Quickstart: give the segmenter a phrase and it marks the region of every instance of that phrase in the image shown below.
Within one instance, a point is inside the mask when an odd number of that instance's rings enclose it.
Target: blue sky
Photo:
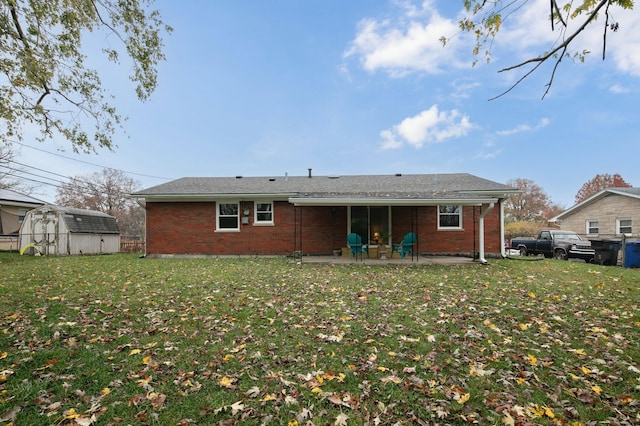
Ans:
[[[608,32],[606,60],[602,61],[602,22],[579,38],[573,50],[591,50],[585,64],[563,59],[548,95],[542,100],[553,64],[542,67],[504,97],[488,100],[509,88],[524,71],[496,72],[548,49],[558,36],[550,31],[547,0],[530,0],[518,14],[504,20],[502,31],[492,47],[492,61],[472,66],[474,41],[467,35],[457,34],[456,23],[462,13],[462,1],[357,0],[185,1],[158,0],[155,5],[174,32],[165,38],[167,61],[161,64],[158,89],[147,103],[138,102],[128,78],[126,61],[102,74],[103,82],[116,97],[115,104],[128,119],[125,133],[117,133],[115,152],[100,150],[97,155],[74,155],[64,141],[37,144],[26,139],[19,150],[20,162],[64,176],[87,175],[107,166],[125,171],[145,188],[184,176],[264,176],[305,175],[310,167],[315,175],[419,173],[469,173],[502,183],[515,178],[530,179],[542,188],[553,202],[569,208],[581,186],[599,173],[620,174],[629,184],[640,186],[638,135],[640,127],[640,8],[630,12],[612,8],[612,16],[620,23],[618,32]],[[42,186],[43,199],[53,201],[54,188]],[[445,48],[438,40],[442,36],[453,37]]]

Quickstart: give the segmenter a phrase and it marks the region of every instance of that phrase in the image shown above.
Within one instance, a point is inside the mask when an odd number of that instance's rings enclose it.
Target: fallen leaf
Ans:
[[[224,376],[218,380],[218,384],[223,387],[225,387],[231,389],[236,388],[233,385],[236,379]]]
[[[347,425],[348,417],[344,413],[340,413],[336,418],[335,423],[334,421],[334,426],[345,426]]]

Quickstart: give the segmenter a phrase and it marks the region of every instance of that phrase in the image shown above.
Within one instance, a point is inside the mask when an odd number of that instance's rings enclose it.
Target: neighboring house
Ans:
[[[118,226],[115,217],[98,211],[49,205],[44,206],[31,210],[27,213],[20,229],[20,241],[21,253],[48,255],[63,255],[102,254],[119,252],[120,246],[120,238]]]
[[[561,229],[574,231],[591,239],[640,239],[640,187],[633,188],[606,188],[585,200],[577,204],[550,220],[558,223]]]
[[[312,176],[310,168],[308,176],[254,177],[186,177],[133,193],[132,197],[144,200],[146,205],[147,255],[194,255],[329,254],[346,246],[346,236],[353,231],[360,234],[364,244],[384,243],[375,238],[390,233],[389,243],[399,243],[407,232],[415,232],[418,236],[416,251],[421,254],[476,255],[484,262],[486,255],[503,256],[503,201],[508,195],[519,191],[508,186],[468,174]]]
[[[21,224],[27,212],[34,208],[45,204],[45,202],[35,198],[6,189],[0,189],[0,250],[18,250],[18,232]]]

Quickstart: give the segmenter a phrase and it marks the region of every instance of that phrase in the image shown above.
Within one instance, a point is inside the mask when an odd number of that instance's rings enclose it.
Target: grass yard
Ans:
[[[490,260],[489,265],[439,266],[296,265],[285,259],[141,259],[133,255],[78,257],[30,257],[0,253],[0,425],[116,425],[120,424],[199,425],[326,425],[457,424],[506,425],[553,424],[586,425],[640,425],[640,270],[552,260],[534,261]]]

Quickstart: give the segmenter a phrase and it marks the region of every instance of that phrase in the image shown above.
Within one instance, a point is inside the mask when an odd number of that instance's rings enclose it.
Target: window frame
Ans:
[[[463,205],[457,205],[451,204],[453,205],[437,205],[437,225],[438,223],[437,230],[463,230]],[[454,226],[442,225],[441,221],[441,217],[445,216],[452,216],[450,217],[457,216],[458,218],[458,225]],[[442,213],[441,210],[442,207],[454,207],[458,210],[457,214],[453,213],[446,212]]]
[[[240,214],[240,201],[230,201],[226,200],[224,201],[218,201],[216,204],[216,232],[239,232],[241,223]],[[236,227],[234,228],[220,227],[220,219],[229,217],[236,217]],[[221,215],[221,207],[224,205],[236,205],[236,215]]]
[[[269,226],[275,224],[275,220],[274,209],[275,205],[274,201],[254,201],[254,219],[253,223],[257,226]],[[264,214],[266,213],[270,213],[271,217],[269,220],[259,220],[259,214]],[[270,210],[268,211],[259,210],[257,206],[262,205],[270,205]]]
[[[589,219],[587,219],[585,224],[586,228],[586,234],[589,235],[598,235],[599,233],[599,220]],[[592,232],[593,229],[595,229],[595,232]],[[593,225],[595,222],[595,226]]]
[[[632,218],[629,218],[626,217],[622,218],[617,218],[616,221],[616,233],[620,235],[630,236],[632,235],[633,223]],[[628,221],[630,225],[626,226],[624,226],[620,223],[624,221]],[[622,230],[623,226],[625,228],[629,227],[629,232],[623,232]]]

